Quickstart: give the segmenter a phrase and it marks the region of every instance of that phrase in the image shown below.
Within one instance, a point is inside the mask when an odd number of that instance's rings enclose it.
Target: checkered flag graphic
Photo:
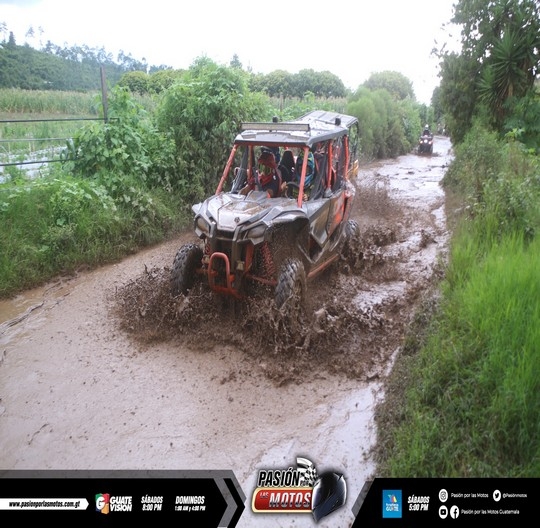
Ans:
[[[302,486],[313,487],[318,477],[316,468],[310,460],[301,457],[297,457],[297,462],[298,470],[302,475],[299,484]]]

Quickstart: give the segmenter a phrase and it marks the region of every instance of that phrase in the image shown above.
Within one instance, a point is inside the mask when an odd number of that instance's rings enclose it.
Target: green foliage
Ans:
[[[366,160],[394,157],[409,152],[416,142],[421,130],[419,111],[420,106],[409,98],[402,100],[397,100],[385,89],[380,89],[373,91],[364,86],[360,88],[350,97],[346,112],[358,118],[360,125],[360,143],[362,151],[362,157]]]
[[[16,166],[12,165],[11,166],[7,166],[3,168],[2,176],[6,182],[17,183],[21,182],[25,179],[26,175],[25,171]]]
[[[181,70],[163,69],[150,74],[148,86],[149,92],[155,94],[160,94],[167,89],[173,84],[181,79],[185,72],[186,71]]]
[[[39,180],[30,185],[0,186],[0,214],[4,228],[0,232],[0,242],[3,248],[3,257],[0,261],[0,293],[5,294],[14,288],[28,287],[39,281],[43,276],[48,277],[50,273],[71,268],[75,258],[84,258],[88,225],[97,225],[102,232],[113,231],[116,220],[114,204],[104,194],[102,190],[90,182],[78,182],[67,179],[52,179],[50,180]]]
[[[114,83],[119,79],[123,69],[111,61],[105,64],[101,63],[97,57],[92,60],[79,61],[76,53],[67,53],[67,49],[63,55],[51,54],[51,49],[39,51],[27,46],[0,46],[0,70],[2,74],[0,78],[0,88],[16,88],[32,90],[92,91],[100,89],[101,79],[101,67],[103,67],[109,82]]]
[[[412,82],[405,76],[399,72],[392,71],[374,72],[363,85],[373,91],[384,89],[396,100],[402,100],[407,98],[414,99],[415,97]]]
[[[261,74],[251,75],[249,79],[249,89],[254,92],[263,92],[272,97],[297,98],[302,98],[308,93],[312,93],[315,97],[338,98],[347,96],[347,91],[342,81],[335,75],[328,71],[316,72],[312,69],[305,69],[293,74],[283,70],[276,70],[265,75]]]
[[[0,89],[0,107],[2,115],[17,114],[60,114],[64,117],[70,116],[84,117],[97,116],[99,108],[96,102],[96,92],[79,93],[79,92],[66,91],[62,92],[49,90],[28,90],[12,88]]]
[[[179,200],[159,189],[148,191],[125,178],[116,189],[116,196],[111,191],[113,183],[89,179],[72,178],[57,168],[52,176],[30,182],[0,184],[0,248],[0,296],[5,297],[14,292],[37,285],[60,273],[69,272],[83,264],[93,266],[117,259],[141,247],[161,240],[186,220],[179,207]]]
[[[260,117],[264,120],[270,121],[273,116],[277,116],[280,121],[284,121],[293,120],[309,112],[318,109],[339,112],[345,112],[347,102],[346,98],[325,98],[317,97],[311,93],[307,93],[301,98],[270,98],[271,108]]]
[[[87,178],[91,178],[97,175],[115,176],[128,175],[149,186],[162,186],[168,190],[176,185],[175,171],[174,143],[164,135],[159,133],[154,126],[150,117],[143,107],[133,99],[126,88],[115,87],[109,100],[109,120],[105,123],[92,123],[82,128],[68,144],[64,155],[68,167],[76,175]]]
[[[464,141],[455,147],[455,159],[445,174],[442,182],[444,186],[452,186],[460,191],[466,196],[470,196],[469,201],[476,202],[482,200],[484,183],[495,176],[501,164],[501,146],[495,132],[491,132],[477,122],[465,137]]]
[[[502,130],[508,139],[519,141],[528,149],[531,154],[540,154],[540,143],[537,138],[540,138],[540,95],[538,92],[521,98],[512,98],[507,101],[507,116],[502,126]]]
[[[144,59],[140,61],[122,51],[118,53],[116,60],[103,48],[92,48],[85,45],[81,46],[61,47],[49,41],[39,50],[28,45],[20,46],[16,44],[12,33],[10,33],[9,41],[0,43],[0,88],[16,88],[34,90],[87,91],[99,90],[101,86],[101,75],[103,70],[106,79],[111,86],[115,86],[126,72],[149,72],[154,73],[167,68],[166,66],[148,66]]]
[[[269,102],[261,96],[248,92],[245,74],[238,70],[218,65],[206,58],[196,60],[182,81],[172,85],[164,94],[157,112],[157,120],[160,131],[171,135],[175,142],[178,169],[187,201],[197,201],[214,191],[226,162],[232,141],[237,133],[241,122],[254,120],[269,112]]]
[[[499,40],[494,43],[492,52],[489,58],[489,63],[484,66],[479,81],[479,98],[492,112],[492,123],[499,129],[504,119],[508,107],[506,103],[509,99],[525,97],[531,89],[533,76],[529,70],[529,66],[535,63],[534,56],[535,47],[540,43],[540,38],[523,31],[521,27],[510,27]]]
[[[463,53],[477,61],[489,64],[489,59],[497,45],[506,38],[513,40],[518,37],[532,46],[533,55],[526,53],[532,61],[523,61],[520,65],[526,71],[534,69],[538,59],[538,55],[534,53],[534,47],[537,47],[540,36],[540,7],[536,0],[459,0],[454,7],[454,15],[451,21],[462,27],[461,36]],[[520,55],[523,50],[519,47],[514,50]],[[532,86],[534,77],[529,80]]]
[[[460,0],[454,7],[454,15],[452,22],[462,26],[462,54],[441,53],[441,85],[440,102],[447,116],[447,123],[455,144],[461,142],[472,125],[475,116],[482,115],[502,136],[506,122],[511,118],[512,106],[517,103],[508,104],[513,99],[530,98],[534,90],[534,82],[540,66],[540,6],[536,0]]]
[[[118,82],[118,86],[125,87],[129,89],[133,93],[145,94],[149,92],[150,76],[146,72],[138,71],[131,71],[133,72],[128,72],[123,75]]]
[[[456,189],[465,197],[470,217],[484,219],[479,224],[484,230],[482,237],[489,241],[500,238],[503,234],[517,232],[527,240],[533,236],[539,227],[538,201],[540,197],[539,159],[527,153],[519,143],[512,141],[508,143],[499,140],[497,135],[476,124],[462,143],[456,147],[456,157],[443,179],[443,185]]]
[[[452,53],[445,56],[441,63],[441,78],[439,100],[441,107],[445,114],[447,127],[451,134],[454,144],[460,143],[471,128],[477,100],[476,82],[478,66],[476,62],[467,56]]]

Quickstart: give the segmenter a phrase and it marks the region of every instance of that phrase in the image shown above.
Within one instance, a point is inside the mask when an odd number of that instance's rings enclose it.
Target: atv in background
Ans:
[[[423,132],[419,139],[417,150],[418,154],[433,154],[433,145],[434,137],[427,126],[426,127]]]
[[[180,247],[174,259],[171,275],[172,295],[187,294],[199,280],[214,292],[238,298],[252,295],[263,286],[271,289],[278,309],[290,302],[295,307],[305,299],[308,281],[315,277],[337,260],[346,248],[348,239],[357,236],[358,225],[349,219],[356,188],[350,180],[358,174],[358,122],[355,117],[326,111],[313,111],[294,121],[244,123],[235,139],[226,165],[214,195],[193,206],[195,231],[201,243],[190,243]],[[261,184],[264,168],[256,163],[271,151],[275,161],[274,177],[279,179],[279,191],[269,194]]]

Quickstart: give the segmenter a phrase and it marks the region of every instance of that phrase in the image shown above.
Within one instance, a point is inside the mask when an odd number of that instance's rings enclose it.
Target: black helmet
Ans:
[[[334,511],[345,504],[346,498],[346,484],[343,475],[332,472],[328,472],[321,475],[316,481],[313,488],[313,492],[311,504],[312,508],[312,513],[316,522]]]

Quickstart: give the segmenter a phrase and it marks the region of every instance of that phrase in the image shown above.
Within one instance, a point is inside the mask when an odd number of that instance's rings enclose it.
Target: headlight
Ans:
[[[202,233],[209,234],[210,230],[210,226],[204,219],[204,218],[199,216],[196,220],[196,229],[202,232]]]
[[[267,227],[264,223],[260,225],[255,227],[249,230],[246,235],[246,238],[253,239],[257,239],[263,237],[267,229]]]

